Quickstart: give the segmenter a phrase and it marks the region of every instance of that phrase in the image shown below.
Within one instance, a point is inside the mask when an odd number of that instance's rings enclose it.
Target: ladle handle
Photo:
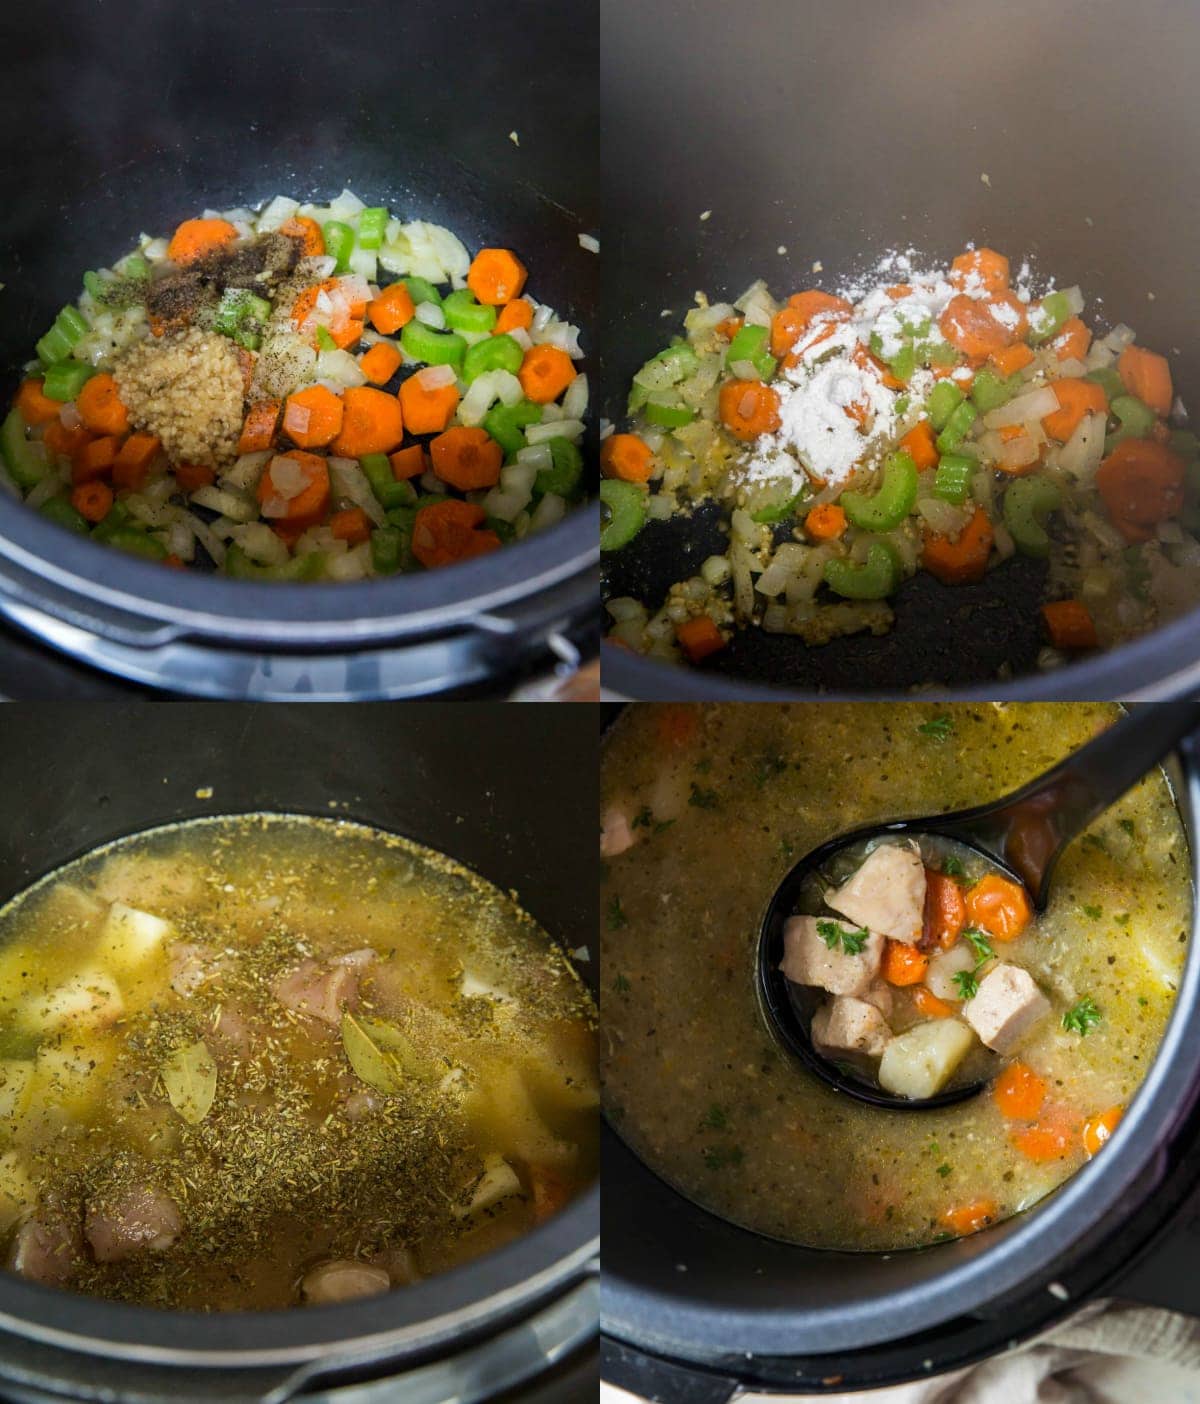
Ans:
[[[1102,813],[1175,748],[1190,733],[1200,728],[1200,701],[1142,705],[1034,781],[995,806],[987,806],[960,817],[959,827],[1018,874],[1032,893],[1039,911],[1045,906],[1053,870],[1062,850]]]

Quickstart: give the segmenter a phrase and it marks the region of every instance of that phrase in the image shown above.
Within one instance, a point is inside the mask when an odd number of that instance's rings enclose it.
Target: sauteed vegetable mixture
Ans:
[[[787,974],[828,988],[831,1002],[815,1030],[819,1042],[904,1095],[925,1096],[954,1077],[991,1079],[985,1092],[950,1107],[886,1111],[853,1101],[820,1081],[776,1042],[759,1007],[755,979],[758,924],[771,893],[798,858],[837,834],[902,814],[933,814],[980,803],[1016,788],[1115,719],[1118,708],[1105,704],[735,706],[627,708],[604,747],[601,783],[603,1100],[609,1120],[647,1164],[700,1204],[742,1225],[789,1241],[829,1248],[887,1250],[969,1233],[1035,1204],[1102,1150],[1155,1056],[1179,985],[1193,908],[1186,837],[1164,773],[1148,775],[1062,856],[1046,911],[1032,921],[1019,893],[979,865],[959,868],[955,853],[878,848],[882,858],[849,854],[829,897],[798,922],[784,955]]]
[[[79,302],[64,308],[41,340],[0,434],[5,484],[57,523],[94,539],[169,565],[213,565],[240,579],[349,580],[454,564],[557,522],[582,494],[581,442],[589,394],[577,329],[525,293],[527,273],[516,252],[483,247],[472,257],[451,230],[417,220],[407,223],[345,191],[327,207],[276,197],[259,212],[238,209],[185,220],[169,239],[142,236],[138,248],[109,269],[87,272]]]
[[[371,1295],[444,1270],[509,1241],[554,1213],[596,1174],[598,1104],[592,1003],[560,951],[514,901],[440,854],[348,822],[261,815],[204,821],[148,832],[100,850],[51,875],[0,911],[0,1224],[10,1269],[43,1283],[158,1306],[208,1310],[282,1307]]]
[[[697,663],[727,645],[733,630],[755,626],[815,645],[857,631],[886,632],[894,620],[889,601],[906,578],[923,569],[950,587],[975,583],[1017,552],[1048,560],[1042,664],[1051,667],[1073,651],[1111,646],[1183,611],[1200,599],[1200,441],[1185,425],[1167,356],[1139,346],[1127,325],[1094,336],[1078,287],[1034,292],[1027,264],[1014,275],[1006,256],[973,246],[942,269],[921,269],[912,253],[886,257],[869,277],[835,295],[813,287],[777,302],[759,281],[732,304],[709,302],[701,293],[685,320],[686,333],[640,368],[629,395],[630,430],[611,434],[602,445],[605,551],[625,548],[647,521],[687,512],[700,500],[714,497],[728,513],[728,551],[704,560],[695,575],[672,586],[664,602],[611,598],[612,638],[636,650]]]

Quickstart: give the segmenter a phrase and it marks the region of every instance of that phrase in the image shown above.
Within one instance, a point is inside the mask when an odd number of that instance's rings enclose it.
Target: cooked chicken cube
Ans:
[[[301,1292],[305,1301],[311,1304],[323,1304],[343,1302],[387,1292],[391,1285],[389,1274],[384,1268],[351,1260],[332,1260],[319,1265],[306,1274],[301,1284]]]
[[[1027,971],[1020,967],[1002,962],[997,964],[980,982],[977,994],[963,1007],[963,1015],[985,1045],[999,1053],[1006,1054],[1013,1050],[1035,1024],[1050,1011],[1050,1004]]]
[[[805,915],[790,917],[784,928],[785,953],[779,969],[794,983],[821,987],[834,994],[862,996],[871,986],[878,974],[883,948],[883,937],[875,932],[861,933],[852,926],[836,920]],[[850,942],[849,951],[844,943],[848,937]]]
[[[620,808],[614,806],[607,809],[602,817],[600,845],[601,857],[614,857],[628,850],[636,842],[627,814]]]
[[[945,1086],[975,1040],[971,1030],[957,1019],[947,1018],[920,1023],[892,1039],[883,1051],[877,1079],[885,1090],[913,1099],[923,1099],[933,1096]]]
[[[926,879],[924,867],[915,845],[906,843],[883,843],[873,851],[850,879],[840,887],[826,893],[825,901],[831,908],[871,931],[908,943],[915,943],[922,934]]]
[[[891,1020],[894,1004],[894,996],[892,987],[885,981],[881,979],[876,979],[873,984],[859,997],[864,1001],[872,1005],[881,1013],[885,1020]]]
[[[839,996],[822,1006],[813,1017],[811,1028],[813,1042],[818,1050],[830,1057],[841,1053],[874,1057],[882,1055],[893,1035],[886,1020],[875,1004],[850,996]]]
[[[144,1251],[164,1251],[175,1242],[182,1228],[182,1218],[174,1201],[160,1191],[143,1185],[132,1187],[111,1201],[87,1206],[83,1231],[98,1262],[116,1262]]]

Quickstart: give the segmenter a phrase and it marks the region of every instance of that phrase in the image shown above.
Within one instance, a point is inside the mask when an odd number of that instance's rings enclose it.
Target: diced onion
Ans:
[[[932,531],[942,536],[953,536],[961,532],[969,519],[969,513],[951,503],[935,498],[922,498],[917,503],[917,512],[929,525]]]
[[[264,522],[252,522],[235,526],[230,536],[250,559],[259,564],[271,566],[284,564],[289,558],[288,548],[281,538]]]
[[[525,431],[527,442],[532,444],[555,437],[562,437],[574,442],[583,436],[584,426],[582,420],[565,420],[537,423],[528,425]]]
[[[1077,316],[1083,311],[1085,303],[1081,290],[1077,285],[1062,290],[1062,294],[1066,301],[1072,316]]]
[[[1059,466],[1078,481],[1090,484],[1104,455],[1105,423],[1104,415],[1098,414],[1084,414],[1070,438],[1059,452]]]
[[[356,459],[333,456],[327,459],[333,493],[337,497],[346,498],[360,508],[376,526],[386,525],[386,513],[371,487],[365,474]]]
[[[997,459],[998,464],[1007,471],[1013,472],[1036,463],[1040,455],[1040,447],[1030,434],[1024,433],[1002,442]]]
[[[733,375],[742,380],[750,381],[759,380],[759,374],[753,363],[747,360],[739,360],[730,364],[730,369]]]
[[[566,502],[564,497],[549,491],[543,495],[531,517],[530,525],[532,530],[543,530],[559,522],[566,514]]]
[[[271,450],[264,450],[242,455],[222,475],[222,485],[248,492],[255,488],[266,464],[273,456]]]
[[[258,516],[258,508],[255,502],[239,493],[214,485],[203,485],[190,495],[191,502],[219,513],[237,522],[248,522]],[[293,460],[276,458],[275,463],[283,462],[291,465],[298,470],[300,466]],[[271,481],[275,482],[275,473],[273,469]]]
[[[587,409],[589,394],[588,379],[586,374],[579,374],[574,379],[563,396],[562,407],[565,417],[582,419]]]
[[[535,473],[552,468],[553,464],[553,454],[548,442],[526,446],[517,451],[516,459],[518,463],[533,465]]]
[[[438,329],[444,329],[446,325],[444,310],[438,305],[428,302],[421,302],[415,309],[416,320],[431,328]]]
[[[729,559],[724,556],[713,555],[707,558],[701,566],[701,574],[710,586],[719,586],[729,579],[731,571]]]
[[[199,542],[218,567],[223,564],[226,552],[224,545],[210,529],[208,525],[194,514],[185,511],[180,513],[179,520],[189,526]]]
[[[455,384],[457,378],[453,367],[447,363],[441,365],[429,366],[415,373],[414,378],[423,390],[430,392]]]
[[[479,375],[471,384],[458,406],[458,418],[463,425],[474,427],[480,425],[491,406],[498,397],[495,385],[495,372],[486,372]]]
[[[1122,323],[1114,327],[1099,343],[1116,353],[1121,351],[1134,342],[1136,335],[1134,331],[1126,325]]]
[[[66,401],[62,406],[59,413],[60,421],[65,429],[70,430],[79,428],[83,422],[78,410],[74,401]]]
[[[282,427],[294,438],[306,434],[308,429],[311,416],[310,407],[288,400]]]
[[[1045,386],[1018,396],[1006,403],[988,412],[984,417],[984,425],[991,430],[1017,425],[1026,425],[1037,422],[1060,409],[1057,395],[1051,386]]]

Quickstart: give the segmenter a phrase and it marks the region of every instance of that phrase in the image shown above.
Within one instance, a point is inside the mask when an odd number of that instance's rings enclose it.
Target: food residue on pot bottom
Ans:
[[[210,1310],[278,1307],[341,1300],[388,1290],[469,1260],[514,1238],[561,1208],[596,1172],[597,1098],[592,1004],[558,949],[515,903],[454,862],[410,842],[348,822],[261,815],[200,821],[150,832],[99,850],[54,873],[0,911],[0,1229],[8,1236],[8,1267],[41,1282],[155,1306]]]
[[[609,1120],[650,1167],[705,1208],[764,1234],[815,1247],[878,1250],[915,1246],[977,1230],[1035,1204],[1100,1151],[1145,1075],[1163,1036],[1184,961],[1192,904],[1186,837],[1163,772],[1147,776],[1066,852],[1057,869],[1047,910],[1000,944],[1003,964],[1022,969],[1052,1007],[1022,1029],[1012,1060],[982,1095],[943,1109],[889,1112],[852,1101],[805,1071],[771,1036],[757,1001],[755,969],[759,920],[773,891],[797,860],[837,834],[901,815],[935,814],[982,803],[1020,786],[1115,719],[1115,706],[1090,704],[649,706],[628,709],[606,743],[602,768],[603,1100]],[[916,1019],[970,1025],[970,1007],[992,970],[964,932],[911,983],[912,960],[881,967],[897,1030]],[[975,900],[976,915],[994,925],[1000,911]],[[914,1059],[899,1071],[926,1074],[929,1060]],[[966,959],[959,980],[949,958],[958,946]],[[979,874],[962,874],[965,897],[979,884]],[[935,1089],[905,1082],[919,1096]]]

